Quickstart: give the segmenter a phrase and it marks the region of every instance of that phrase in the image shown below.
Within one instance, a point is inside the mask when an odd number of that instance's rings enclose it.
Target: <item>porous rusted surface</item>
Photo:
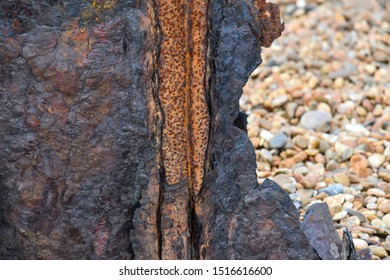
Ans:
[[[266,47],[270,47],[273,41],[279,37],[280,37],[284,29],[284,23],[281,23],[279,9],[277,5],[273,3],[267,3],[266,0],[254,0],[253,3],[254,7],[258,10],[255,13],[255,23],[261,25],[261,30],[260,34],[254,31],[258,36],[260,41],[261,46]]]
[[[167,1],[157,0],[158,21],[161,28],[161,40],[159,66],[158,72],[159,76],[159,97],[164,117],[162,140],[162,153],[166,181],[169,185],[173,185],[193,176],[195,188],[199,192],[204,173],[203,170],[208,138],[209,120],[207,97],[205,89],[206,77],[206,58],[207,44],[206,40],[207,24],[207,0],[189,0],[178,0]]]
[[[202,185],[204,173],[205,154],[207,146],[209,129],[209,112],[205,87],[206,79],[206,58],[207,44],[206,40],[207,24],[207,0],[185,0],[175,1],[157,0],[156,4],[159,25],[161,29],[161,41],[158,73],[159,79],[159,85],[158,96],[164,117],[162,135],[162,159],[166,184],[164,185],[163,202],[161,209],[162,259],[191,258],[190,225],[191,213],[193,206],[193,196],[198,193]]]
[[[171,1],[161,0],[156,1],[159,25],[161,29],[161,41],[158,65],[159,85],[158,95],[164,116],[164,120],[162,136],[162,154],[166,181],[170,185],[176,184],[188,177],[187,155],[188,151],[188,133],[187,110],[188,85],[187,74],[187,45],[188,41],[187,26],[187,8],[183,0],[175,0]]]
[[[208,0],[193,0],[191,8],[189,43],[189,49],[191,58],[190,65],[191,66],[189,75],[190,79],[190,115],[190,131],[191,157],[190,159],[191,163],[192,185],[193,195],[197,196],[202,186],[204,175],[205,158],[208,140],[210,120],[206,83],[207,79],[206,75],[207,59],[206,60],[208,44],[206,38],[208,23],[207,16]]]

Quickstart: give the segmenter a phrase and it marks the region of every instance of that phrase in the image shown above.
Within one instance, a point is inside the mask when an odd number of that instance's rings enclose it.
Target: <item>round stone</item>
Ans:
[[[284,147],[287,143],[288,141],[288,137],[283,133],[278,133],[271,139],[269,144],[271,149],[280,149]]]
[[[300,189],[296,191],[297,194],[302,197],[307,198],[311,198],[313,196],[314,192],[314,190],[310,189]]]
[[[336,183],[339,183],[344,186],[348,186],[350,185],[350,181],[348,175],[348,173],[346,172],[341,172],[339,173],[335,173],[334,175],[334,179]]]
[[[371,221],[371,225],[374,226],[382,228],[385,228],[386,226],[384,222],[379,219],[375,219]]]
[[[369,189],[367,192],[367,195],[370,195],[380,197],[385,197],[386,195],[386,193],[380,189],[378,188],[371,188],[373,189]]]
[[[294,183],[295,179],[286,174],[279,174],[271,178],[280,186],[282,186],[287,184]]]
[[[322,128],[325,124],[330,122],[332,119],[332,115],[326,112],[320,111],[308,111],[302,115],[300,122],[300,126],[307,129],[311,129],[316,130]]]
[[[290,194],[295,193],[296,191],[296,184],[292,183],[288,183],[286,184],[285,184],[281,186],[283,190]]]
[[[330,171],[332,171],[336,170],[339,166],[337,162],[338,161],[336,161],[332,159],[326,164],[326,169]]]
[[[336,194],[338,195],[331,196],[324,198],[324,202],[328,203],[329,204],[338,204],[342,205],[344,203],[345,199],[344,194]]]
[[[367,222],[367,218],[360,212],[352,209],[346,209],[346,211],[347,211],[349,215],[351,215],[355,216],[359,219],[360,223],[365,223]]]
[[[271,152],[265,149],[261,149],[260,154],[261,160],[266,162],[270,162],[271,163],[273,159],[272,156]]]
[[[328,149],[329,151],[330,145],[327,141],[323,140],[321,140],[320,143],[319,147],[319,151],[324,154],[325,154],[325,153]]]
[[[256,137],[251,137],[250,140],[251,141],[253,146],[255,149],[259,147],[260,143],[260,139]]]
[[[348,218],[346,222],[346,225],[349,227],[356,226],[360,225],[360,221],[358,217],[354,216],[352,216]]]
[[[374,168],[379,168],[385,161],[385,156],[384,156],[381,154],[372,154],[368,159],[370,163],[370,165]]]
[[[323,193],[322,192],[326,193],[330,196],[333,196],[344,192],[344,188],[343,185],[339,184],[332,184],[327,187],[320,190],[319,193]]]
[[[389,214],[390,212],[390,201],[386,201],[382,203],[381,203],[378,208],[378,210],[385,214]]]
[[[367,203],[366,207],[371,210],[376,210],[377,208],[377,204],[375,203]]]
[[[368,244],[365,240],[359,239],[353,239],[354,246],[357,251],[361,250],[366,249],[368,248]]]
[[[338,213],[336,213],[333,217],[333,221],[337,221],[341,220],[347,216],[347,211],[342,211]]]
[[[386,250],[390,252],[390,241],[385,241],[383,245],[383,246]]]
[[[390,214],[387,214],[382,217],[382,221],[385,223],[386,227],[386,228],[390,230]]]
[[[283,106],[288,100],[288,96],[286,95],[282,95],[280,96],[279,96],[273,99],[271,105],[272,103],[272,107],[275,108]]]
[[[262,130],[260,133],[260,138],[266,140],[266,141],[270,141],[274,136],[272,133],[267,130]]]
[[[370,133],[363,125],[359,124],[345,124],[344,129],[351,134],[359,136],[369,136]]]
[[[384,258],[388,256],[388,255],[386,251],[383,247],[376,245],[373,245],[369,246],[369,248],[372,254],[378,256],[380,258]]]
[[[297,135],[294,139],[294,141],[293,142],[299,147],[303,149],[306,149],[307,148],[309,143],[309,139],[308,139],[305,137],[301,135]]]
[[[251,137],[258,137],[260,133],[260,128],[257,126],[253,127],[248,131],[248,135],[249,139]]]

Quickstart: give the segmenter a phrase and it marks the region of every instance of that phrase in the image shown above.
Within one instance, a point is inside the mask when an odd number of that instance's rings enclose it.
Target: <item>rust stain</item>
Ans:
[[[206,39],[207,27],[207,1],[201,0],[193,0],[190,35],[190,54],[192,58],[190,72],[187,76],[191,77],[189,94],[190,96],[190,135],[189,135],[191,151],[189,162],[191,166],[192,182],[192,190],[195,197],[199,192],[203,183],[204,173],[204,165],[208,139],[210,120],[205,84],[207,61],[207,43]]]
[[[254,0],[253,3],[254,7],[258,10],[258,14],[257,21],[261,21],[261,37],[259,38],[261,46],[266,47],[270,47],[272,43],[276,38],[280,37],[284,29],[284,23],[281,23],[279,9],[277,5],[273,3],[267,3],[266,0]]]
[[[205,89],[206,53],[206,23],[207,1],[201,0],[193,0],[191,6],[185,0],[167,1],[157,0],[159,20],[162,31],[162,39],[160,55],[160,67],[159,71],[160,83],[159,96],[164,115],[163,136],[162,147],[166,179],[169,185],[176,184],[189,177],[189,173],[194,173],[194,179],[196,183],[196,189],[199,191],[203,175],[204,160],[208,137],[209,118],[207,100]]]
[[[205,88],[206,60],[207,0],[173,0],[169,1],[157,0],[158,19],[162,33],[159,64],[159,90],[158,95],[164,116],[164,122],[162,130],[162,159],[165,173],[165,177],[168,187],[185,182],[182,187],[187,196],[174,199],[172,203],[164,203],[162,210],[162,216],[170,219],[171,228],[165,228],[166,232],[162,232],[162,258],[176,259],[178,251],[186,258],[190,255],[189,234],[190,210],[192,203],[192,197],[198,193],[203,181],[205,155],[208,141],[209,121],[207,98]],[[178,249],[176,244],[181,244]]]

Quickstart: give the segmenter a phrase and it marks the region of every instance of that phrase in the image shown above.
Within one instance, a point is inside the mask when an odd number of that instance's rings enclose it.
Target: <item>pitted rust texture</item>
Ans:
[[[195,181],[195,190],[199,190],[202,183],[205,153],[208,139],[209,117],[205,87],[206,57],[206,22],[207,0],[195,0],[191,2],[186,0],[164,1],[157,1],[159,22],[162,30],[162,39],[160,51],[160,62],[159,77],[160,82],[159,95],[164,117],[162,151],[164,164],[166,181],[171,185],[176,184],[187,178]]]
[[[193,182],[192,189],[194,194],[197,195],[201,188],[204,176],[204,169],[205,155],[207,147],[210,121],[209,111],[205,86],[206,72],[206,66],[207,44],[206,40],[207,26],[207,1],[203,0],[192,0],[191,25],[190,46],[192,61],[191,60],[190,100],[191,104],[190,111],[190,127],[191,125],[190,137],[192,150],[191,154],[192,182]]]
[[[207,0],[178,0],[168,1],[156,0],[158,18],[161,29],[161,37],[159,68],[159,89],[158,96],[164,116],[164,122],[162,130],[162,158],[164,167],[166,184],[161,209],[161,227],[162,242],[161,258],[166,259],[177,259],[190,258],[190,216],[192,205],[192,195],[198,193],[203,183],[205,155],[208,141],[209,117],[206,91],[205,90],[206,64]]]
[[[187,46],[186,19],[186,13],[184,0],[175,0],[171,1],[161,0],[157,0],[158,18],[162,33],[160,49],[159,70],[159,97],[164,116],[162,148],[162,153],[166,180],[169,185],[176,184],[188,177],[187,160],[187,148],[188,129],[186,119],[186,107],[188,106],[186,98],[187,82],[186,77],[187,73],[186,64]]]
[[[284,23],[281,23],[280,14],[279,9],[277,5],[273,3],[267,3],[266,0],[254,0],[253,2],[255,7],[258,9],[259,17],[257,20],[258,21],[259,19],[262,25],[261,30],[260,44],[264,47],[270,47],[273,41],[279,37],[280,37],[284,29]]]

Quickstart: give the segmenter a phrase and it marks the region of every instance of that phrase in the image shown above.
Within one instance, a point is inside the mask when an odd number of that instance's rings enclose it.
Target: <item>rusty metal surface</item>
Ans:
[[[295,209],[284,192],[276,185],[268,182],[259,188],[255,172],[256,163],[253,148],[242,126],[243,121],[238,109],[238,101],[249,75],[261,62],[261,46],[269,46],[283,31],[277,7],[264,1],[203,0],[141,1],[97,0],[82,4],[78,1],[70,0],[49,4],[44,1],[0,2],[0,219],[0,257],[7,259],[254,259],[270,258],[305,259],[316,258],[299,224]],[[278,249],[268,247],[287,235]]]

